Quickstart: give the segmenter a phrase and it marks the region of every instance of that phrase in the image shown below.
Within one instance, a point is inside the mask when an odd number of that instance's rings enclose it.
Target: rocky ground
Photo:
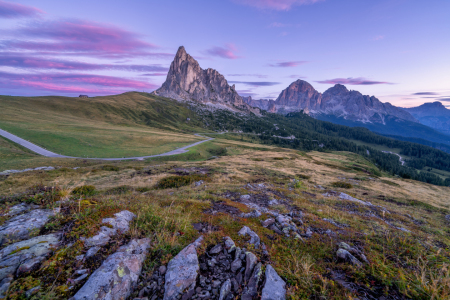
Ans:
[[[253,161],[254,156],[230,156],[204,162],[173,162],[148,165],[144,162],[129,162],[116,168],[101,168],[115,171],[95,171],[95,166],[84,167],[62,174],[60,170],[39,171],[41,175],[35,178],[32,172],[12,174],[0,182],[0,188],[13,181],[35,183],[13,193],[6,193],[1,197],[0,238],[0,299],[139,299],[143,300],[202,299],[271,299],[450,299],[450,230],[450,214],[447,209],[429,204],[423,199],[411,199],[402,188],[408,181],[353,172],[327,166],[308,169],[303,156],[276,152],[265,152],[264,160]],[[82,175],[84,182],[74,185],[57,184],[63,178],[75,179]],[[123,181],[135,184],[124,185]],[[40,184],[44,179],[47,185]]]

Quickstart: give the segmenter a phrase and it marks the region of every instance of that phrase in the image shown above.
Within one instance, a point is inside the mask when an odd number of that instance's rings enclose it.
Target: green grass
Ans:
[[[167,152],[203,139],[187,133],[199,130],[196,121],[189,109],[178,102],[138,93],[128,93],[115,96],[90,98],[48,97],[18,97],[0,96],[0,107],[2,111],[1,128],[51,151],[64,155],[82,157],[123,157],[152,155]],[[193,121],[187,122],[187,117]]]

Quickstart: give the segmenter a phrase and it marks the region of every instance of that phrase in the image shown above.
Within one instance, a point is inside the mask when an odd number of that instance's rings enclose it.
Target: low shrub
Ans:
[[[352,184],[346,182],[338,181],[337,182],[333,182],[332,185],[334,187],[340,188],[344,188],[348,189],[353,188]]]
[[[192,175],[171,176],[163,178],[159,181],[155,188],[158,189],[178,188],[184,186],[186,186],[197,181],[201,180],[205,181],[209,178],[205,175],[200,175],[194,174]]]
[[[108,171],[119,171],[120,169],[119,167],[112,165],[105,165],[101,167],[101,170]]]
[[[310,175],[298,174],[296,174],[296,178],[297,177],[301,179],[309,179],[312,177]]]
[[[227,155],[227,149],[224,147],[217,147],[219,148],[214,148],[206,150],[212,155],[215,156],[223,156]]]
[[[72,194],[80,196],[91,196],[95,194],[95,186],[91,185],[83,185],[85,186],[80,186],[73,189]]]
[[[123,186],[118,186],[110,189],[105,192],[108,194],[125,194],[134,190],[133,189],[131,186],[125,185],[121,185]]]

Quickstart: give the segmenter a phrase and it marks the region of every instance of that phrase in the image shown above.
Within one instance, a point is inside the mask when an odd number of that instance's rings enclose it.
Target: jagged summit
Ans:
[[[198,62],[186,52],[185,48],[182,45],[178,50],[170,67],[166,80],[160,88],[154,92],[157,95],[184,101],[189,100],[199,102],[206,104],[223,105],[230,109],[245,110],[252,110],[250,106],[244,102],[242,98],[236,91],[234,85],[230,86],[223,75],[213,69],[209,68],[205,70],[201,68]]]
[[[373,96],[362,95],[361,92],[349,90],[342,84],[337,84],[327,90],[322,94],[317,91],[310,83],[300,79],[293,82],[285,89],[280,94],[276,100],[269,105],[272,112],[284,113],[304,110],[312,115],[323,114],[332,115],[354,121],[369,123],[384,123],[387,116],[392,116],[409,121],[416,122],[418,121],[409,113],[404,110],[394,106],[389,103],[382,103],[380,100]],[[260,104],[254,100],[250,104],[266,110],[269,106],[264,103]]]

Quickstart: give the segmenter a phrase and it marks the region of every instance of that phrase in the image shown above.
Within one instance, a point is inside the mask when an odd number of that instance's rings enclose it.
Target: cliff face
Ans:
[[[178,50],[170,67],[166,80],[160,88],[154,92],[154,94],[178,100],[190,100],[200,102],[206,104],[217,104],[224,105],[228,107],[243,110],[247,110],[251,108],[244,102],[240,95],[235,91],[235,87],[228,84],[224,76],[214,69],[210,69],[203,70],[195,59],[186,52],[182,45]]]
[[[383,103],[375,97],[363,95],[357,91],[349,91],[345,86],[338,84],[326,91],[322,94],[315,90],[308,82],[301,80],[297,80],[280,93],[274,104],[276,112],[288,112],[304,110],[314,115],[320,113],[333,115],[354,121],[374,123],[385,123],[385,117],[389,115],[402,119],[415,122],[418,122],[411,114],[403,110],[388,103]]]

